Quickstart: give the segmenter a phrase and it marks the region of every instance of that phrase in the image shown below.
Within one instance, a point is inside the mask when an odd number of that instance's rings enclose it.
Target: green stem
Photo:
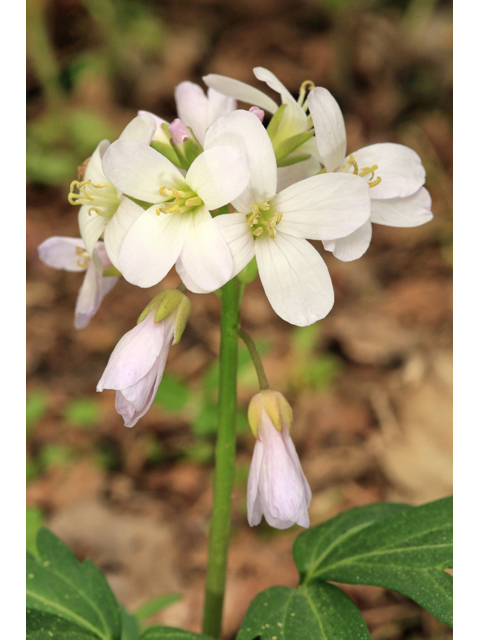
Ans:
[[[215,470],[213,504],[206,581],[206,591],[204,608],[203,633],[219,639],[221,632],[222,618],[230,528],[232,492],[235,472],[235,424],[237,405],[237,372],[238,350],[239,296],[238,279],[234,278],[221,289],[222,312],[221,316],[220,375],[219,388],[219,426],[215,454]]]
[[[248,348],[252,361],[255,367],[258,379],[260,390],[266,390],[271,389],[267,379],[259,353],[253,340],[243,329],[239,328],[238,334]]]

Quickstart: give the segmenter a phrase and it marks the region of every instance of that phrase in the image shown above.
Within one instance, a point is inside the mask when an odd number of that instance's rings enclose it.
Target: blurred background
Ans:
[[[120,280],[86,330],[74,331],[73,310],[83,275],[48,269],[37,258],[37,246],[51,235],[78,236],[77,210],[67,203],[68,184],[76,178],[76,169],[104,137],[113,141],[139,109],[149,110],[169,121],[175,117],[174,87],[183,80],[199,82],[206,73],[224,74],[258,86],[251,69],[256,65],[271,69],[295,96],[305,78],[332,91],[345,114],[349,152],[375,142],[391,141],[411,146],[422,158],[433,203],[434,221],[414,229],[397,229],[376,225],[369,253],[355,263],[340,263],[318,246],[328,265],[336,293],[336,305],[325,320],[302,330],[284,323],[270,308],[258,279],[247,286],[241,323],[258,341],[271,386],[284,393],[295,409],[293,436],[313,492],[310,514],[313,526],[345,509],[385,499],[419,504],[451,493],[452,325],[451,267],[452,247],[451,179],[452,175],[452,5],[443,0],[157,0],[27,0],[28,41],[27,86],[27,448],[27,546],[32,547],[37,529],[44,523],[71,546],[79,558],[90,557],[105,573],[121,602],[132,611],[158,594],[179,593],[182,598],[150,619],[159,623],[200,630],[212,482],[219,341],[219,300],[215,295],[191,296],[192,315],[181,343],[171,349],[164,379],[152,408],[133,430],[126,429],[114,408],[114,392],[94,392],[111,351],[158,289],[140,290]],[[251,530],[246,521],[246,484],[254,440],[247,426],[246,408],[258,385],[246,350],[241,347],[239,377],[238,460],[233,509],[233,527],[225,618],[227,637],[232,639],[253,596],[273,584],[295,585],[297,578],[289,549],[300,528],[280,532],[263,525]],[[451,639],[452,632],[403,596],[376,587],[343,587],[362,610],[374,640]],[[179,280],[173,271],[161,285],[174,288]]]

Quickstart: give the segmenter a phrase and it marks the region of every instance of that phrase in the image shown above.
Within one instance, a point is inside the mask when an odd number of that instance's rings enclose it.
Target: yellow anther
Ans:
[[[301,84],[300,88],[298,100],[298,104],[302,107],[305,112],[308,108],[308,104],[306,101],[306,96],[308,92],[315,88],[315,84],[311,80],[306,80]]]
[[[275,214],[276,218],[276,224],[278,224],[281,220],[283,216],[283,215],[284,214],[278,213]]]
[[[167,186],[162,185],[159,189],[159,192],[161,196],[169,198],[173,197],[173,194],[171,190],[166,187]]]
[[[178,205],[173,205],[173,206],[168,209],[168,210],[170,213],[174,213],[180,210],[180,206]]]
[[[364,177],[370,174],[372,179],[374,178],[374,172],[378,169],[378,165],[374,165],[371,167],[365,167],[360,169],[359,175],[360,177]]]
[[[369,182],[368,185],[370,188],[374,187],[380,183],[381,181],[381,177],[378,177],[377,179],[372,182]]]
[[[270,227],[269,230],[269,235],[272,239],[276,237],[276,230],[272,227]]]
[[[252,211],[257,215],[259,215],[259,209],[258,205],[254,204],[253,206],[252,204]]]
[[[68,195],[68,200],[70,204],[74,205],[81,204],[86,204],[78,201],[85,199],[93,202],[95,199],[92,195],[87,192],[86,187],[89,186],[96,189],[100,189],[106,186],[105,182],[96,185],[92,184],[90,180],[83,181],[74,180],[70,186],[70,192]],[[78,188],[79,193],[75,193],[73,189]]]
[[[78,257],[76,261],[77,266],[78,266],[85,269],[87,268],[90,262],[90,257],[87,251],[84,249],[80,247],[76,247],[76,253]]]
[[[259,216],[258,210],[257,212],[254,212],[248,219],[248,225],[251,227],[253,227],[257,220]]]
[[[263,234],[263,227],[259,227],[253,231],[253,235],[257,237]]]
[[[156,214],[159,215],[162,213],[167,213],[167,211],[165,209],[165,205],[161,204],[156,208]]]
[[[261,211],[266,211],[270,210],[270,204],[267,202],[259,206],[259,209],[263,210]]]
[[[300,88],[300,92],[304,92],[313,90],[315,87],[314,81],[308,80],[303,81]]]
[[[183,198],[184,193],[183,192],[178,190],[174,188],[173,190],[172,188],[172,193],[175,198]]]
[[[357,163],[354,158],[352,154],[350,154],[348,164],[352,165],[354,169],[354,174],[357,175],[358,175],[358,167]]]

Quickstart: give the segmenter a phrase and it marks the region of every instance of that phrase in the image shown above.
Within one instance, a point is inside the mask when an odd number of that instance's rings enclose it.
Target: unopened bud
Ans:
[[[250,402],[248,410],[248,419],[250,427],[254,435],[258,438],[258,436],[262,420],[262,413],[265,412],[273,425],[278,431],[282,431],[285,424],[290,430],[293,419],[293,413],[291,407],[285,398],[281,393],[270,390],[265,390],[254,396]]]
[[[168,127],[168,130],[174,145],[182,145],[190,136],[188,129],[185,126],[180,119],[176,118]]]
[[[263,110],[255,106],[253,106],[248,110],[252,113],[258,117],[261,123],[263,123],[264,116],[265,114]]]

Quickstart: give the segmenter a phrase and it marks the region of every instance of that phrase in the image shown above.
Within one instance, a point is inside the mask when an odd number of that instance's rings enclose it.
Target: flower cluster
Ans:
[[[178,342],[188,317],[189,303],[182,290],[200,294],[216,291],[249,266],[259,277],[271,306],[282,319],[297,326],[307,326],[328,315],[334,301],[333,287],[324,259],[308,240],[321,240],[325,249],[344,262],[357,259],[369,248],[373,223],[403,227],[420,225],[431,219],[431,200],[424,186],[425,171],[416,152],[400,144],[380,143],[347,154],[346,131],[341,109],[329,91],[306,80],[300,87],[298,101],[272,73],[263,68],[255,68],[255,76],[279,95],[279,104],[259,90],[236,80],[216,75],[205,76],[208,93],[192,82],[182,82],[174,92],[179,117],[171,123],[142,110],[114,143],[104,140],[79,168],[78,180],[71,183],[69,202],[79,206],[79,238],[49,238],[39,248],[40,259],[51,267],[86,273],[75,311],[75,327],[85,328],[120,275],[130,283],[144,288],[159,284],[174,265],[183,285],[156,297],[141,316],[137,326],[121,338],[96,389],[116,389],[116,408],[130,428],[150,407],[162,377],[170,344]],[[290,526],[294,521],[307,527],[310,492],[289,435],[288,420],[277,424],[269,417],[278,398],[274,394],[257,412],[257,441],[249,486],[249,522],[257,525],[263,512],[273,526]],[[291,506],[279,508],[278,496],[270,483],[281,458]],[[252,106],[249,110],[237,109],[237,99]],[[265,113],[269,114],[268,126],[264,126]]]

